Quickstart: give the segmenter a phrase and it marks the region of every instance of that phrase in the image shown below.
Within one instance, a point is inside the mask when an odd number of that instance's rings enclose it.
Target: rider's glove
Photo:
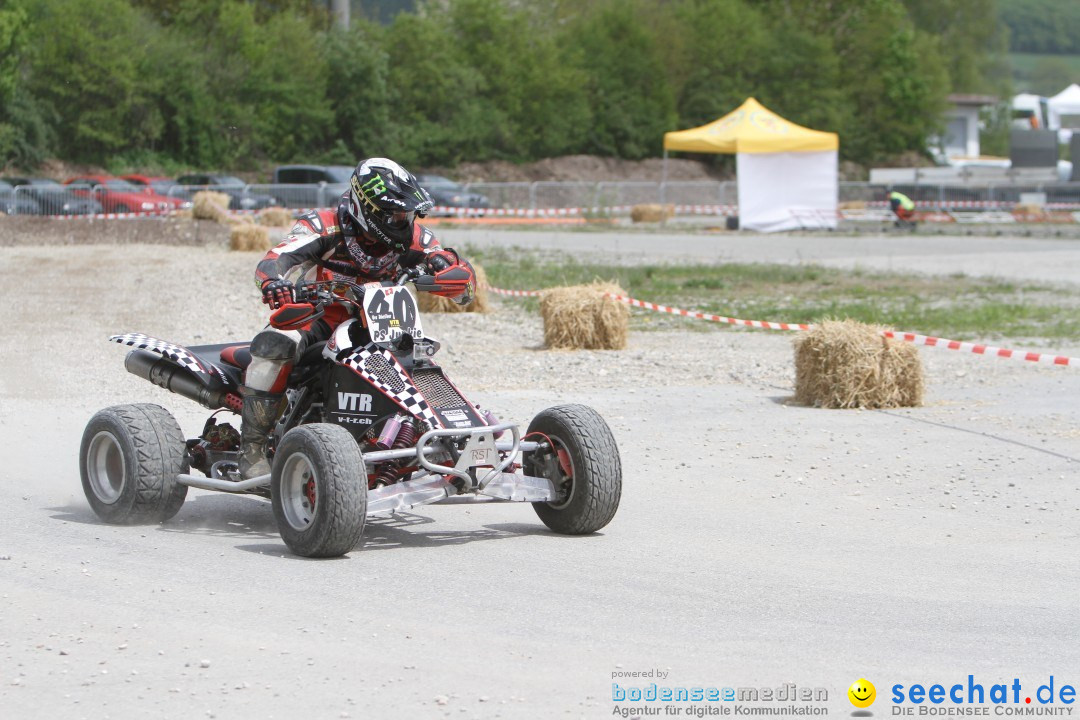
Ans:
[[[460,258],[453,249],[445,250],[439,249],[430,253],[425,258],[427,267],[430,273],[434,275],[458,263]]]
[[[282,278],[269,278],[262,284],[263,302],[269,305],[273,309],[277,309],[286,304],[294,302],[294,287],[293,283]]]
[[[446,251],[440,250],[430,254],[427,261],[428,267],[434,277],[438,290],[433,291],[433,294],[453,299],[458,305],[465,305],[472,301],[475,291],[475,271],[467,260],[460,259],[456,252],[452,250]]]

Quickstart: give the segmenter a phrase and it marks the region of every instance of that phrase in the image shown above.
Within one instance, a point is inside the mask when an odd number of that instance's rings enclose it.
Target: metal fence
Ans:
[[[202,189],[225,193],[231,211],[250,212],[277,205],[292,209],[335,207],[345,186],[331,185],[251,185],[197,187],[174,185],[164,194],[118,192],[102,187],[93,188],[77,185],[20,185],[13,188],[0,185],[0,212],[17,215],[90,215],[104,213],[164,214],[191,206],[192,195]],[[696,207],[719,213],[734,213],[739,199],[736,181],[663,182],[633,181],[568,182],[556,181],[463,183],[458,203],[442,203],[451,211],[470,209],[539,210],[575,208],[602,211],[646,203],[657,203]],[[924,207],[967,209],[1008,207],[1023,201],[1059,206],[1080,208],[1080,183],[974,184],[909,183],[875,184],[863,182],[840,182],[838,200],[842,207],[885,202],[890,190],[899,190]],[[783,193],[783,183],[778,183],[777,192]]]

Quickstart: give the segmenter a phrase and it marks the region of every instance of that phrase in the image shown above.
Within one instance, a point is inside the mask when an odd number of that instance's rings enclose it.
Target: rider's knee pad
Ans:
[[[296,355],[297,343],[294,339],[280,332],[265,329],[254,337],[250,346],[250,352],[253,358],[276,361],[292,361]]]

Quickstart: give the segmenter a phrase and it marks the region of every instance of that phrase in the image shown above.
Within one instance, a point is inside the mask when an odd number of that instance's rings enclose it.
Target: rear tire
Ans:
[[[344,555],[354,548],[359,541],[365,525],[367,505],[367,477],[363,458],[354,437],[341,426],[316,422],[295,428],[284,435],[274,457],[271,484],[272,506],[281,537],[292,552],[303,557],[334,557]]]
[[[166,409],[154,404],[129,404],[104,409],[93,415],[84,432],[80,450],[80,470],[83,489],[91,508],[105,522],[116,524],[152,523],[166,521],[177,513],[185,500],[188,487],[177,481],[177,475],[188,472],[185,439],[177,422]]]
[[[600,415],[590,407],[576,404],[548,408],[537,415],[529,425],[528,433],[541,433],[551,440],[555,451],[525,453],[524,470],[529,475],[549,478],[564,495],[559,501],[532,503],[537,515],[551,529],[558,533],[579,535],[595,532],[608,524],[617,510],[621,495],[621,462],[617,446],[609,427]]]

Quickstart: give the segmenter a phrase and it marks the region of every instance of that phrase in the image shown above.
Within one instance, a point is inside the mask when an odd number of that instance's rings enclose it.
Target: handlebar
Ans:
[[[351,289],[358,299],[362,298],[365,292],[365,286],[372,283],[358,283],[346,280],[308,281],[299,280],[294,286],[294,295],[298,303],[324,304],[342,299],[342,295],[334,290],[340,290],[344,288]],[[404,269],[396,279],[377,281],[380,286],[388,286],[403,285],[408,282],[415,282],[429,276],[419,267]],[[424,289],[422,284],[419,289]]]
[[[325,307],[336,302],[344,303],[352,306],[362,314],[362,304],[367,286],[376,285],[385,287],[414,282],[417,290],[430,292],[439,289],[434,277],[425,273],[420,266],[402,270],[396,279],[361,283],[345,280],[298,281],[294,286],[294,302],[282,306],[271,315],[270,323],[273,327],[284,330],[299,329],[322,317]]]

